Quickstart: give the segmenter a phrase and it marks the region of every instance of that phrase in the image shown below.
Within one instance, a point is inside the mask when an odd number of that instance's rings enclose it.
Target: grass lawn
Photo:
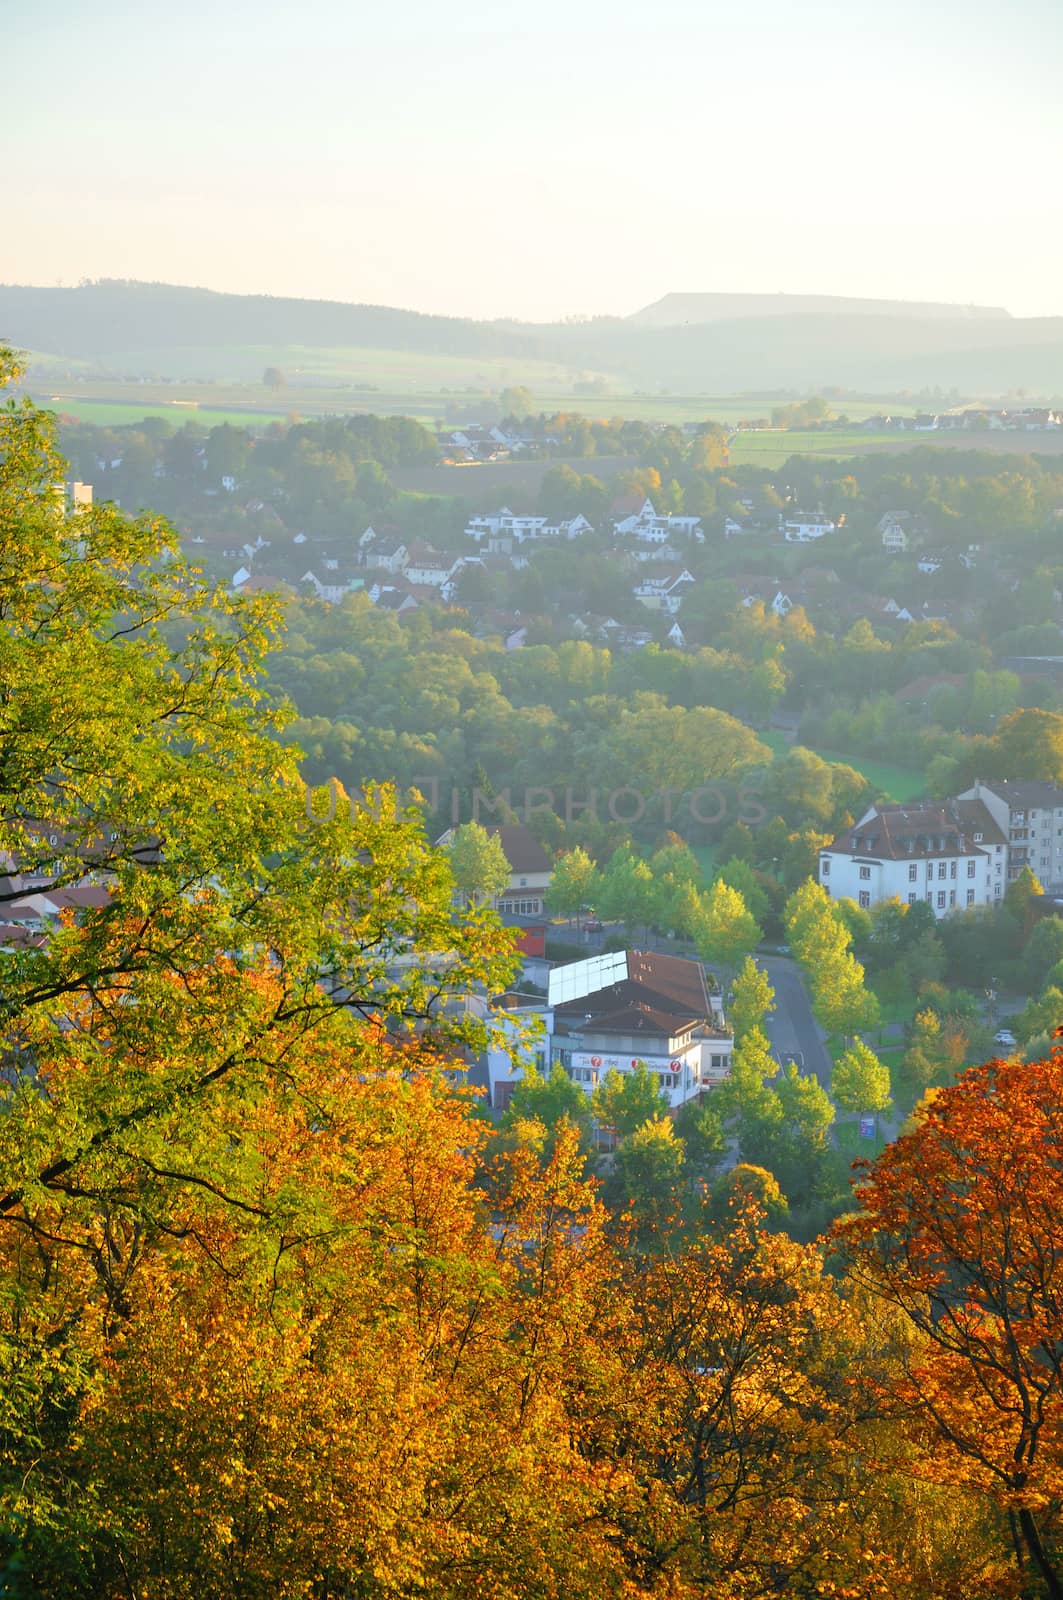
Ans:
[[[837,1121],[833,1127],[838,1149],[848,1160],[864,1159],[873,1159],[880,1154],[888,1142],[881,1132],[881,1117],[875,1138],[861,1138],[859,1131],[859,1120]]]

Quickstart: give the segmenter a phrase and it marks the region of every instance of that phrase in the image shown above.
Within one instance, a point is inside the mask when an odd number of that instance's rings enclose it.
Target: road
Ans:
[[[766,1030],[775,1055],[782,1061],[787,1054],[800,1054],[803,1058],[803,1072],[815,1075],[822,1087],[829,1092],[831,1087],[832,1060],[824,1042],[825,1035],[814,1019],[808,994],[799,965],[787,958],[757,954],[756,959],[766,972],[775,991],[776,1011],[767,1019]]]

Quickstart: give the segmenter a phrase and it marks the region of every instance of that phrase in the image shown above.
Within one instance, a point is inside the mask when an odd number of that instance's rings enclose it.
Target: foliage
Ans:
[[[631,1070],[621,1073],[615,1069],[609,1070],[593,1095],[593,1112],[600,1122],[614,1130],[623,1140],[644,1124],[667,1115],[669,1104],[667,1097],[660,1088],[658,1077],[641,1060]]]
[[[857,1039],[835,1064],[832,1075],[832,1093],[839,1106],[849,1112],[879,1113],[889,1109],[891,1088],[889,1070],[861,1039]]]
[[[502,893],[510,878],[510,867],[497,834],[489,834],[479,823],[471,822],[456,829],[447,847],[450,867],[456,887],[470,905],[478,905]]]
[[[859,1212],[838,1226],[837,1235],[857,1275],[875,1294],[900,1311],[920,1337],[908,1371],[898,1383],[897,1398],[921,1420],[912,1467],[930,1481],[954,1484],[987,1497],[1007,1514],[1019,1559],[1052,1595],[1063,1586],[1060,1510],[1063,1463],[1063,1366],[1060,1361],[1059,1279],[1062,1270],[1058,1219],[1063,1203],[1058,1152],[1063,1137],[1063,1061],[1058,1055],[1035,1063],[993,1063],[967,1072],[960,1082],[940,1092],[918,1122],[865,1173],[857,1193]]]

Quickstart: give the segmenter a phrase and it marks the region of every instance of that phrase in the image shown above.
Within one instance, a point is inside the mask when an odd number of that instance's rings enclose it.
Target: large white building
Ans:
[[[549,539],[574,540],[592,530],[592,524],[581,514],[552,523],[546,516],[516,515],[506,506],[497,513],[480,515],[471,518],[465,528],[465,534],[479,542],[486,540],[490,549],[502,540],[518,544]]]
[[[1007,878],[1015,879],[1025,866],[1029,866],[1046,891],[1055,894],[1063,892],[1063,787],[1044,781],[979,780],[959,797],[961,802],[980,801],[1007,839]]]
[[[488,1071],[492,1106],[504,1110],[529,1061],[547,1074],[557,1062],[590,1098],[609,1072],[631,1073],[641,1061],[655,1074],[673,1112],[728,1076],[734,1039],[718,1005],[709,996],[701,963],[670,955],[629,950],[604,954],[553,969],[546,1001],[517,1012],[520,1023],[538,1025],[539,1035],[529,1044],[518,1042],[488,1052]]]
[[[819,881],[833,898],[851,898],[864,908],[895,897],[909,905],[925,900],[939,918],[952,912],[1001,900],[1008,880],[1008,836],[980,797],[970,796],[940,804],[930,803],[875,805],[819,854]]]

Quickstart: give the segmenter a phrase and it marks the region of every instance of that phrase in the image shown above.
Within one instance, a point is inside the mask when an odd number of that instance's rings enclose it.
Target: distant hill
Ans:
[[[802,392],[834,386],[864,394],[889,395],[936,386],[986,398],[1021,389],[1053,401],[1063,395],[1063,319],[1020,319],[990,308],[940,307],[810,296],[671,296],[631,318],[539,325],[430,316],[392,308],[263,296],[243,296],[168,285],[107,281],[70,289],[0,286],[0,337],[25,349],[130,375],[182,376],[194,351],[195,370],[224,382],[274,362],[301,367],[306,352],[360,348],[423,357],[427,369],[435,356],[499,362],[508,369],[504,382],[521,382],[521,364],[549,363],[564,372],[610,374],[613,388],[708,395],[785,390]],[[669,321],[685,306],[700,320]]]
[[[0,285],[0,335],[21,347],[91,361],[102,361],[111,353],[184,346],[206,349],[232,345],[251,346],[365,347],[483,355],[536,355],[536,338],[490,324],[368,305],[255,295],[239,295],[165,284],[105,280],[69,288]]]
[[[756,319],[802,315],[874,316],[926,319],[954,319],[1010,318],[1010,313],[1002,308],[800,294],[696,293],[671,293],[630,316],[627,320],[640,326],[659,327],[710,323],[738,319]]]

